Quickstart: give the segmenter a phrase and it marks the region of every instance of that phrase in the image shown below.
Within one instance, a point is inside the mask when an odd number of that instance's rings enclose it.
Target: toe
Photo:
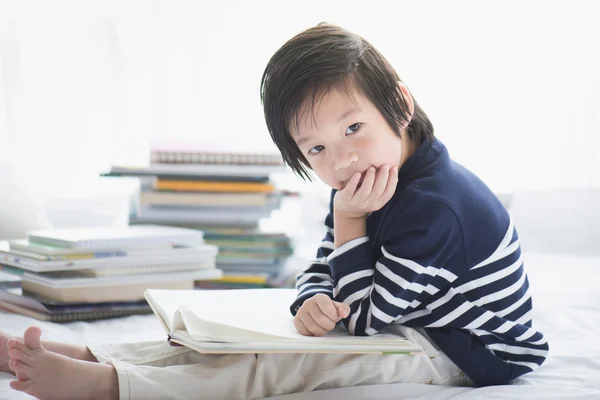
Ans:
[[[16,341],[9,346],[9,352],[13,349],[18,350],[24,353],[27,353],[30,349],[24,344],[22,342]]]
[[[14,371],[16,375],[23,374],[30,376],[32,371],[31,368],[22,362],[14,359],[9,360],[9,367]]]
[[[10,358],[24,363],[27,364],[31,361],[31,357],[22,351],[22,350],[15,348],[9,350],[9,354]]]
[[[10,381],[10,387],[14,390],[25,392],[29,391],[31,387],[31,381]]]
[[[23,340],[24,338],[24,343],[29,349],[35,350],[41,348],[40,335],[41,337],[41,328],[33,326],[27,329],[24,333]]]

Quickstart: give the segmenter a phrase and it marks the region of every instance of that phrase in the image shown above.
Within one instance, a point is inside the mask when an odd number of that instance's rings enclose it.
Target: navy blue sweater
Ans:
[[[371,214],[367,219],[367,236],[352,240],[334,249],[333,208],[334,189],[331,197],[330,210],[325,222],[327,231],[315,259],[307,270],[298,275],[296,285],[300,293],[290,309],[294,315],[305,300],[318,293],[324,293],[336,300],[350,305],[351,313],[343,322],[352,335],[371,335],[393,323],[423,328],[433,342],[440,348],[478,385],[503,384],[540,366],[547,356],[549,346],[543,335],[532,327],[532,303],[527,276],[523,267],[518,236],[507,210],[485,184],[471,172],[450,159],[447,149],[438,139],[422,143],[400,169],[398,183],[394,196],[382,209]]]

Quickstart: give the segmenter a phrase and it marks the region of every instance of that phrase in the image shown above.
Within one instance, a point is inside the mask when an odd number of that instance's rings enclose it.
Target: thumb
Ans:
[[[347,304],[339,302],[334,302],[334,304],[338,312],[338,316],[342,318],[346,318],[349,314],[350,312],[350,308]]]

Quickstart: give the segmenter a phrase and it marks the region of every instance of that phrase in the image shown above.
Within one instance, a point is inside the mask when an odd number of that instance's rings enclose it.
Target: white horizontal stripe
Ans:
[[[512,346],[500,343],[496,343],[494,344],[490,344],[486,346],[488,349],[500,351],[512,354],[523,355],[531,355],[545,357],[549,351],[545,350],[542,350],[525,347],[516,346]]]
[[[505,333],[514,327],[514,322],[510,321],[506,321],[499,327],[493,330],[493,332],[501,334],[503,334]]]
[[[516,271],[521,267],[522,263],[521,256],[517,261],[508,267],[474,280],[472,280],[464,284],[457,287],[456,290],[461,293],[464,293],[477,288],[491,283],[501,279],[511,274]]]
[[[388,259],[404,266],[410,269],[418,274],[425,274],[434,276],[438,273],[438,268],[432,267],[433,266],[424,267],[414,261],[398,257],[391,254],[382,246],[381,249],[384,257],[388,258]]]
[[[369,242],[369,236],[363,236],[365,237],[360,237],[349,241],[345,243],[336,249],[327,257],[327,261],[329,262],[336,257],[343,254],[352,249],[359,246],[364,243]]]
[[[314,259],[310,261],[311,264],[315,264],[324,265],[328,266],[327,259],[326,257],[320,257],[315,259]]]
[[[325,226],[325,231],[326,235],[328,233],[332,235],[333,237],[334,235],[334,229],[326,225]]]
[[[536,330],[532,328],[528,328],[526,332],[519,336],[514,339],[519,342],[521,341],[525,341],[537,333],[537,331]],[[530,343],[532,342],[527,342]]]
[[[542,345],[547,343],[547,341],[543,336],[542,339],[535,341],[527,341],[532,345]]]
[[[325,286],[334,288],[333,287],[333,282],[323,281],[321,282],[308,282],[296,287],[299,291],[302,291],[309,287],[318,286]]]
[[[446,325],[460,316],[473,307],[472,303],[466,302],[451,312],[440,319],[432,323],[427,325],[427,327],[441,327]]]
[[[453,288],[449,288],[447,293],[443,296],[442,297],[426,306],[428,309],[433,310],[443,305],[449,301],[456,293]]]
[[[496,312],[496,313],[499,317],[503,317],[509,314],[518,308],[524,303],[532,296],[530,296],[529,287],[526,292],[524,294],[520,299],[513,303],[508,307],[500,311]]]
[[[302,274],[302,276],[298,277],[296,281],[296,287],[298,287],[302,285],[307,281],[312,278],[318,278],[319,280],[328,282],[333,283],[333,279],[330,275],[322,273],[315,273],[307,272]]]
[[[482,297],[479,299],[473,302],[475,305],[479,306],[499,300],[508,296],[515,292],[522,287],[526,277],[526,273],[523,273],[519,280],[510,286],[499,291]]]
[[[381,249],[384,257],[388,259],[404,266],[419,274],[425,274],[433,276],[439,275],[448,281],[452,282],[457,279],[457,276],[451,272],[443,268],[437,268],[432,266],[424,267],[414,261],[398,257],[391,254],[382,246]]]
[[[477,318],[467,325],[462,328],[465,329],[471,329],[478,328],[483,324],[490,320],[490,319],[494,317],[494,313],[491,312],[486,310],[482,315]]]
[[[299,293],[297,299],[305,297],[307,294],[326,293],[332,293],[332,291],[327,289],[328,288],[322,287],[324,288],[316,288],[304,291],[304,292]]]
[[[334,244],[333,242],[324,240],[323,242],[322,240],[320,247],[333,250],[335,249]]]
[[[512,239],[513,233],[513,228],[514,230],[512,218],[509,217],[509,225],[504,237],[497,248],[489,257],[470,269],[476,269],[484,266],[489,264],[494,261],[494,259],[498,254],[500,252],[506,248],[509,244]]]
[[[432,311],[430,309],[426,308],[427,309],[418,310],[401,317],[398,321],[398,323],[404,323],[410,320],[418,318],[427,315],[431,314]]]
[[[504,362],[523,366],[532,369],[530,370],[534,370],[538,368],[540,366],[537,364],[532,362],[516,361],[504,360]]]
[[[519,324],[523,325],[528,322],[532,319],[532,310],[528,310],[523,316],[517,319],[516,323]]]
[[[343,302],[347,304],[351,307],[354,302],[361,300],[369,293],[370,288],[369,287],[353,293],[344,299],[342,299]]]
[[[374,288],[375,292],[376,292],[388,303],[402,309],[406,309],[410,307],[414,308],[418,307],[421,303],[415,299],[410,303],[406,300],[396,297],[392,294],[384,287],[378,284],[376,284]]]
[[[368,277],[373,275],[375,271],[372,269],[366,269],[360,271],[354,272],[343,277],[338,281],[334,289],[334,293],[337,295],[343,288],[345,286],[350,283],[363,278]]]
[[[385,323],[391,323],[395,321],[397,319],[394,317],[389,315],[382,311],[378,308],[371,301],[370,307],[372,315],[373,315],[380,320]],[[368,326],[371,326],[371,321],[369,317],[368,320]]]
[[[520,245],[519,240],[517,240],[506,248],[498,250],[485,260],[471,269],[476,269],[488,265],[513,253],[518,249]]]
[[[434,286],[430,284],[424,286],[418,283],[414,282],[410,282],[392,272],[388,267],[378,261],[376,264],[376,268],[382,275],[386,277],[397,285],[401,287],[406,290],[411,290],[417,293],[421,293],[425,291],[431,294],[437,293],[440,290]]]

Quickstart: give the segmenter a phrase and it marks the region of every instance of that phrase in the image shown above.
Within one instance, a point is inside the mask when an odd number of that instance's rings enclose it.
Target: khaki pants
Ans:
[[[92,345],[88,346],[99,362],[113,365],[118,375],[120,399],[253,399],[306,391],[363,385],[394,383],[418,383],[465,386],[473,386],[469,378],[442,352],[425,337],[423,332],[407,327],[395,327],[409,339],[421,345],[426,352],[410,355],[298,354],[243,354],[211,355],[201,354],[183,347],[172,347],[166,341],[138,343]]]

